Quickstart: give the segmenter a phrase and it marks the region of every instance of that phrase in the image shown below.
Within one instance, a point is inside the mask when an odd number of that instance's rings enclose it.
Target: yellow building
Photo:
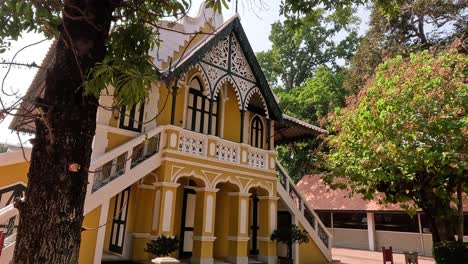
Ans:
[[[173,256],[186,262],[197,263],[277,263],[278,257],[285,256],[285,246],[270,240],[271,233],[279,226],[294,223],[310,235],[310,243],[293,246],[292,251],[296,263],[326,263],[331,261],[331,236],[312,209],[307,206],[298,190],[276,159],[275,144],[326,132],[318,128],[282,114],[277,101],[260,68],[237,15],[224,22],[222,16],[202,6],[197,17],[187,17],[178,22],[161,22],[160,37],[162,45],[151,53],[157,66],[165,71],[165,76],[175,77],[176,81],[154,83],[147,99],[130,109],[111,112],[103,108],[99,108],[87,195],[80,256],[80,263],[100,263],[109,260],[123,260],[142,261],[154,257],[145,252],[146,243],[162,235],[179,237],[181,241],[179,249]],[[0,155],[0,188],[1,198],[0,221],[7,224],[2,225],[7,236],[0,262],[7,263],[14,247],[14,224],[18,217],[10,198],[21,194],[26,185],[28,164],[23,158],[29,156],[29,151],[14,150]],[[40,96],[45,68],[41,68],[28,92],[28,96]],[[13,120],[11,129],[34,133],[34,126]],[[114,100],[109,94],[100,97],[100,105],[112,107]],[[46,68],[52,57],[49,53],[43,64]],[[22,106],[26,111],[32,107],[26,100]]]

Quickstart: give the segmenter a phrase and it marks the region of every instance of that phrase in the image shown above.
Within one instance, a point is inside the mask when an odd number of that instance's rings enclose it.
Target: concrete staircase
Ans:
[[[332,236],[329,232],[313,209],[309,205],[288,174],[278,161],[276,161],[277,173],[278,180],[277,183],[277,193],[280,198],[288,208],[290,212],[304,228],[329,262],[332,261],[331,251],[332,243]]]

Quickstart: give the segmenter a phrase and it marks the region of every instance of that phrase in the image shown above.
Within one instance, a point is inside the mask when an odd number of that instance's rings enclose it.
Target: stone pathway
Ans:
[[[341,264],[382,264],[383,262],[382,252],[375,252],[362,250],[339,248],[333,248],[332,253],[333,259],[341,261]],[[403,254],[394,253],[393,256],[394,260],[394,264],[405,264],[405,260]],[[436,264],[433,258],[419,256],[418,259],[419,264]]]

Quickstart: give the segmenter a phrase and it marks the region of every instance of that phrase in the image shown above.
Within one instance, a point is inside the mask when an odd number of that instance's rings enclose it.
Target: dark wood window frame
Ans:
[[[220,110],[219,97],[215,100],[212,101],[213,105],[211,116],[209,108],[210,100],[207,96],[203,95],[202,91],[195,88],[190,87],[189,91],[188,106],[189,112],[187,115],[187,119],[191,119],[188,123],[190,127],[186,127],[187,129],[201,133],[206,134],[211,134],[208,127],[209,119],[214,120],[212,123],[212,132],[214,130],[214,134],[218,137],[219,129],[219,112]],[[196,77],[193,79],[197,81],[200,88],[202,87],[200,80]],[[200,114],[199,118],[200,118],[198,125],[197,123],[198,119],[197,116],[198,112]]]
[[[136,105],[133,105],[128,115],[127,116],[126,109],[128,109],[124,106],[121,107],[120,116],[119,128],[120,128],[137,132],[141,132],[142,130],[143,121],[144,113],[144,105],[145,105],[144,101],[143,101]],[[134,116],[136,115],[136,108],[139,104],[140,109],[139,110],[139,115],[138,117]],[[125,124],[128,119],[128,125],[125,125]],[[134,121],[137,120],[137,122]]]
[[[258,148],[263,149],[264,137],[264,124],[259,115],[255,115],[252,119],[250,129],[250,144],[254,147]]]

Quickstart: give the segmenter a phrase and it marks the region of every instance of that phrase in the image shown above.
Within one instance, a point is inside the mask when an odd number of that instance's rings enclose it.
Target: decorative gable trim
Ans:
[[[184,59],[181,62],[174,70],[175,77],[179,77],[186,73],[191,67],[196,67],[202,71],[206,76],[205,83],[209,88],[208,94],[212,99],[216,98],[221,84],[227,81],[234,83],[239,102],[239,109],[246,110],[250,98],[254,91],[258,89],[264,100],[264,105],[267,117],[278,121],[282,121],[282,113],[268,84],[261,68],[259,65],[238,17],[234,18],[221,27],[215,34],[210,36],[195,50]],[[211,53],[216,55],[216,59],[212,57],[207,55]],[[232,65],[238,65],[238,67],[232,67]]]

